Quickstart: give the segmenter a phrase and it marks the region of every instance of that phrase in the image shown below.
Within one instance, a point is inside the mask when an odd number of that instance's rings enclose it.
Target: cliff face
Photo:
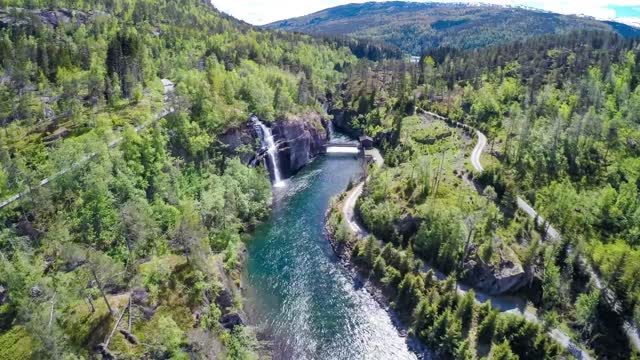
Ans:
[[[333,124],[335,128],[343,133],[347,134],[353,137],[356,137],[360,135],[358,131],[354,130],[351,124],[352,119],[355,115],[354,111],[347,109],[336,108],[332,108],[329,112],[333,117]]]
[[[328,133],[325,126],[327,122],[317,113],[310,113],[301,116],[289,117],[284,120],[280,120],[273,123],[272,130],[276,141],[279,145],[279,161],[280,169],[286,179],[297,172],[315,157],[325,152],[324,146],[328,141]]]
[[[258,148],[259,140],[255,139],[250,126],[243,128],[234,128],[227,130],[220,140],[227,145],[228,155],[231,156],[238,156],[243,164],[250,164],[254,159],[259,147]]]
[[[525,272],[520,264],[516,264],[511,261],[504,259],[501,261],[500,266],[485,263],[476,256],[464,263],[466,275],[464,279],[465,283],[491,295],[495,295],[507,293],[512,293],[526,286],[531,280],[531,276]],[[476,252],[472,247],[471,252]]]
[[[291,116],[286,119],[276,121],[271,123],[270,127],[278,149],[278,165],[283,178],[288,178],[300,170],[315,157],[325,152],[324,145],[330,140],[326,127],[327,121],[318,113],[309,113],[301,116]],[[221,138],[222,142],[227,145],[228,156],[239,156],[242,163],[252,165],[266,156],[265,149],[261,149],[260,142],[260,135],[256,131],[253,124],[250,120],[245,128],[230,128]]]

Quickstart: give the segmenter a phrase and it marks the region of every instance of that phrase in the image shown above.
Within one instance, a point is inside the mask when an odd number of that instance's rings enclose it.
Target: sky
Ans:
[[[259,25],[265,24],[275,21],[309,14],[327,8],[349,3],[361,3],[371,0],[210,0],[220,10],[252,24]],[[640,26],[640,0],[490,0],[478,1],[473,0],[465,2],[478,3],[488,3],[504,5],[520,5],[565,14],[573,14],[586,15],[602,19],[615,19],[619,21],[634,24]],[[437,2],[464,2],[464,0],[440,0]]]

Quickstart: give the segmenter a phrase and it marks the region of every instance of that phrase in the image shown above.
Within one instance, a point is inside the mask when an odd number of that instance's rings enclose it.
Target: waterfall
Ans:
[[[332,141],[334,137],[335,130],[334,128],[333,121],[329,119],[327,128],[329,139],[329,141]]]
[[[270,128],[269,128],[256,117],[251,118],[255,128],[259,135],[261,140],[261,144],[267,151],[268,157],[270,161],[273,174],[273,186],[280,187],[284,185],[281,178],[280,170],[278,164],[278,150],[276,144],[275,144],[273,135]]]

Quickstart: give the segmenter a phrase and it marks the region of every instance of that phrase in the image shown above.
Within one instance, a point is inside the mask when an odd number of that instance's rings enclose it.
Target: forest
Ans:
[[[512,4],[508,6],[493,5],[489,2],[452,2],[382,1],[340,5],[304,16],[273,22],[264,28],[291,31],[299,31],[312,34],[349,36],[386,43],[397,47],[408,54],[419,56],[424,52],[442,47],[451,47],[459,49],[479,49],[502,44],[508,44],[518,40],[556,34],[565,34],[580,30],[603,31],[629,38],[640,36],[640,31],[637,27],[613,21],[605,21],[586,16],[564,15]]]
[[[324,94],[343,79],[339,69],[357,60],[348,48],[329,40],[259,31],[224,14],[203,1],[91,1],[0,1],[0,27],[0,155],[0,197],[4,200],[17,193],[25,194],[19,201],[2,204],[0,234],[0,359],[81,359],[101,355],[105,358],[252,358],[255,338],[250,330],[234,325],[243,300],[238,291],[243,258],[243,239],[269,212],[272,191],[266,170],[247,166],[220,139],[227,130],[244,126],[251,113],[267,120],[319,107]],[[114,332],[120,320],[124,324],[123,335]]]
[[[596,359],[634,359],[639,357],[625,330],[640,323],[640,145],[640,40],[614,32],[603,22],[571,33],[546,31],[534,37],[516,35],[473,39],[468,44],[449,36],[430,42],[417,64],[406,61],[404,50],[416,48],[413,43],[358,39],[347,36],[308,35],[257,28],[220,12],[207,2],[198,0],[0,0],[0,283],[0,359],[148,359],[261,358],[264,346],[252,326],[242,326],[242,276],[247,242],[256,227],[271,216],[274,197],[267,168],[241,159],[256,157],[260,142],[232,146],[224,141],[229,133],[245,129],[252,114],[267,123],[310,112],[333,114],[335,128],[351,135],[370,135],[385,159],[382,167],[371,166],[355,212],[372,236],[360,240],[351,235],[339,210],[346,198],[342,194],[332,203],[326,225],[341,248],[363,275],[380,289],[412,335],[444,359],[562,359],[572,355],[552,334],[558,330]],[[536,321],[474,301],[482,292],[523,298]],[[485,171],[478,171],[468,162],[479,136],[471,128],[486,134],[489,143],[480,158]],[[429,26],[439,31],[467,25],[465,21],[442,20]],[[521,209],[525,201],[540,213],[534,219]],[[472,285],[470,291],[459,292],[457,283]],[[502,281],[506,272],[518,281]]]
[[[623,323],[638,324],[640,311],[637,275],[640,262],[637,238],[640,209],[638,194],[640,167],[638,162],[640,67],[638,42],[605,32],[582,31],[566,35],[545,36],[477,50],[462,50],[446,47],[427,51],[417,67],[396,61],[374,64],[359,64],[351,70],[341,98],[347,117],[346,126],[374,137],[385,155],[385,167],[372,171],[357,206],[360,219],[385,247],[380,251],[377,240],[355,242],[341,229],[342,216],[334,215],[331,223],[343,243],[352,243],[355,262],[365,256],[363,268],[371,270],[401,311],[406,313],[417,334],[429,343],[432,329],[420,334],[419,301],[425,297],[434,302],[429,278],[421,278],[412,304],[402,304],[400,279],[411,281],[411,271],[390,257],[414,257],[459,280],[478,286],[476,274],[487,267],[499,278],[500,270],[521,268],[528,283],[506,292],[525,298],[549,327],[559,326],[603,358],[628,358],[638,356],[626,337]],[[457,121],[486,133],[489,142],[481,160],[486,171],[479,173],[467,162],[477,136],[451,126]],[[511,348],[519,358],[540,358],[524,346],[502,343],[503,338],[475,338],[462,318],[463,337],[482,355],[487,342]],[[520,210],[518,196],[539,211],[544,223]],[[448,124],[426,114],[430,111],[450,119]],[[443,351],[448,356],[461,356],[456,347]],[[560,234],[559,239],[549,235],[551,226]],[[442,308],[432,316],[445,316],[447,308]],[[452,305],[449,312],[458,312],[459,306]],[[392,249],[400,255],[388,255]]]

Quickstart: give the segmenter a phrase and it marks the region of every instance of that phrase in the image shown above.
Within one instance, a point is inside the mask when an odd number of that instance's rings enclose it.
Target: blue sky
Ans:
[[[618,17],[640,17],[640,4],[638,5],[623,6],[617,5],[613,4],[615,5],[610,5],[609,8],[614,9],[612,10],[616,11]],[[640,3],[640,0],[637,1]]]
[[[293,17],[305,15],[326,8],[349,3],[359,3],[364,2],[368,0],[212,0],[213,4],[219,9],[234,16],[250,23],[258,25]],[[603,19],[615,19],[619,21],[640,25],[640,0],[491,0],[477,1],[473,0],[468,2],[476,3],[480,2],[507,5],[521,5],[564,14],[581,14]],[[440,0],[440,2],[459,2],[462,0]]]

